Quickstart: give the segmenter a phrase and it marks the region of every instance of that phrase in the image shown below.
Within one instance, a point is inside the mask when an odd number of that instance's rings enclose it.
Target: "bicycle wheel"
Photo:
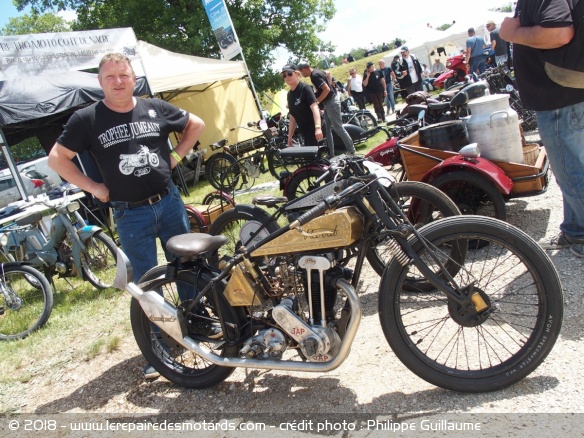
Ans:
[[[456,171],[443,174],[431,181],[431,184],[446,193],[455,203],[463,214],[473,214],[492,217],[505,221],[506,217],[506,212],[505,201],[502,195],[484,178],[468,171]]]
[[[355,114],[355,115],[351,122],[352,123],[362,128],[367,131],[377,126],[377,121],[374,116],[367,112],[360,112]]]
[[[478,293],[487,306],[486,310],[477,314],[459,306],[440,292],[409,291],[408,276],[421,274],[414,264],[403,265],[393,260],[384,275],[380,286],[379,313],[383,331],[393,351],[408,368],[424,380],[446,389],[465,392],[478,392],[498,390],[517,382],[535,370],[551,350],[560,332],[563,314],[562,288],[556,269],[543,250],[527,235],[520,230],[496,219],[479,216],[458,216],[431,223],[420,230],[429,250],[415,236],[409,240],[411,247],[431,269],[438,269],[429,251],[443,261],[452,260],[453,247],[467,250],[459,269],[453,277],[460,290],[473,294]],[[487,246],[473,246],[470,242],[489,241]]]
[[[290,201],[306,194],[315,188],[315,181],[324,174],[327,170],[312,167],[291,177],[284,190],[284,196]],[[326,183],[324,180],[322,184]]]
[[[234,368],[215,365],[189,351],[151,322],[136,299],[132,299],[130,312],[132,329],[136,342],[147,361],[163,376],[172,382],[184,387],[201,389],[213,386],[223,381],[233,372]],[[230,307],[223,297],[220,290],[216,295],[212,293],[200,300],[193,312],[185,315],[186,326],[189,336],[222,357],[237,357],[239,346],[227,343],[219,317],[221,315],[228,330],[233,330],[232,338],[242,323],[242,310]],[[213,277],[210,272],[197,273],[188,271],[180,271],[174,279],[166,278],[167,265],[156,267],[149,271],[140,279],[140,283],[160,278],[145,286],[145,291],[155,291],[163,296],[166,302],[185,310],[193,298]]]
[[[25,338],[33,331],[44,325],[50,316],[53,304],[53,296],[50,284],[43,274],[31,266],[3,264],[0,268],[0,340],[12,340]]]
[[[97,233],[83,242],[87,249],[81,253],[82,268],[85,279],[98,289],[104,289],[112,287],[116,274],[117,248],[115,244],[108,236],[103,233]]]
[[[241,172],[241,168],[234,156],[224,153],[219,153],[209,157],[205,164],[205,176],[207,180],[215,189],[228,192],[234,191],[239,182]]]
[[[272,149],[268,151],[267,156],[268,167],[271,175],[278,180],[280,177],[280,172],[284,170],[291,171],[295,170],[298,166],[291,165],[287,165],[282,159],[279,153],[279,149]]]
[[[277,230],[279,226],[266,211],[259,207],[248,205],[238,204],[234,208],[223,213],[213,222],[209,231],[210,235],[221,235],[225,236],[229,239],[228,243],[220,247],[210,258],[211,263],[217,266],[220,260],[224,257],[232,257],[241,246],[248,246],[253,243],[262,239]],[[260,229],[265,223],[265,227],[262,231]]]
[[[435,187],[424,183],[412,181],[401,181],[393,184],[390,191],[392,197],[404,212],[412,223],[418,228],[429,223],[442,218],[461,214],[455,203],[446,195]],[[367,259],[372,267],[378,275],[382,275],[384,269],[394,255],[389,246],[391,241],[388,239],[380,239],[366,254]]]

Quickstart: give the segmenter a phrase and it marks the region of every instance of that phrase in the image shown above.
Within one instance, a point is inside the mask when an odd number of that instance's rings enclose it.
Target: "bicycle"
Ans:
[[[45,276],[36,269],[20,262],[0,263],[0,341],[22,339],[45,324],[50,316],[53,305],[53,296],[51,287]]]

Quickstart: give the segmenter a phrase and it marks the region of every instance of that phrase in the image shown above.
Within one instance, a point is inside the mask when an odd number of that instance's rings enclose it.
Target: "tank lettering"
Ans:
[[[303,328],[293,327],[292,330],[292,335],[300,335],[300,336],[304,334],[306,330]]]
[[[338,235],[337,225],[335,228],[331,230],[332,229],[307,229],[306,232],[308,234],[317,233],[311,236],[304,236],[304,240],[311,239],[317,239],[334,237]]]

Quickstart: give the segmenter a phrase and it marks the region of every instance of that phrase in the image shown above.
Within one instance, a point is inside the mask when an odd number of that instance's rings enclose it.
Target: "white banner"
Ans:
[[[4,36],[0,37],[0,81],[23,75],[34,76],[53,71],[59,71],[82,70],[97,67],[101,59],[106,53],[115,52],[123,53],[131,58],[136,56],[137,41],[132,28],[117,28],[86,31]]]

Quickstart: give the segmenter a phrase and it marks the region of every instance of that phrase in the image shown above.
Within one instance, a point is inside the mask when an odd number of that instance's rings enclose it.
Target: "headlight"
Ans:
[[[0,234],[0,246],[5,247],[7,246],[8,242],[8,234],[4,233],[2,234]]]

